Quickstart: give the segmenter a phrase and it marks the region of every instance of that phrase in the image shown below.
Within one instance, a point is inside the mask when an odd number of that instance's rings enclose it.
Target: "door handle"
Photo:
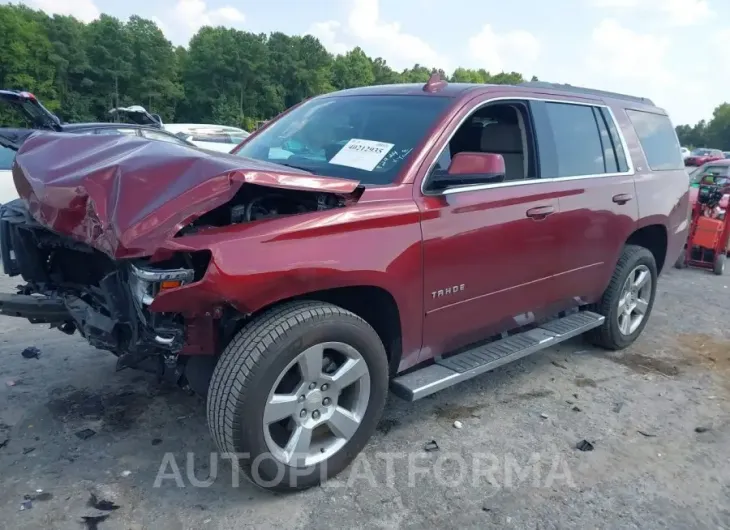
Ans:
[[[626,204],[628,202],[633,199],[632,195],[624,193],[620,194],[618,194],[612,197],[612,201],[620,205]]]
[[[544,219],[549,215],[555,212],[555,208],[550,205],[545,206],[540,206],[529,209],[526,213],[527,217],[529,217],[536,220],[540,220]]]

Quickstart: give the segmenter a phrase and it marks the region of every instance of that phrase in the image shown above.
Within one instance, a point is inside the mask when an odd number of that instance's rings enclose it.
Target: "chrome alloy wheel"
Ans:
[[[268,396],[264,410],[263,423],[265,441],[272,456],[281,463],[293,467],[308,467],[326,460],[343,448],[356,432],[366,412],[370,396],[370,372],[363,357],[353,346],[340,342],[327,342],[314,345],[301,352],[280,374]]]
[[[618,304],[617,318],[619,331],[626,336],[630,335],[636,331],[643,321],[649,308],[652,292],[652,279],[650,269],[645,265],[639,265],[631,271],[626,280],[622,289]]]

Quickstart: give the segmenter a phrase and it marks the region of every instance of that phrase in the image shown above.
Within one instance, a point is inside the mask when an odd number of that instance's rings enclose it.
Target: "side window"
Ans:
[[[653,171],[672,170],[680,170],[685,168],[680,149],[680,145],[674,128],[669,118],[665,115],[627,109],[626,112],[638,136],[649,166]]]
[[[604,160],[604,172],[609,173],[614,173],[618,172],[618,162],[616,157],[615,148],[603,116],[600,109],[596,107],[593,108],[594,117],[598,126]]]
[[[446,173],[453,157],[458,153],[467,152],[493,153],[501,155],[505,163],[504,181],[522,180],[536,178],[536,169],[534,143],[531,119],[527,103],[517,100],[510,102],[502,102],[485,105],[474,111],[455,132],[436,159],[433,172]]]
[[[544,115],[548,122],[554,147],[555,162],[551,171],[549,167],[543,167],[543,178],[581,176],[605,173],[604,152],[597,122],[591,106],[563,103],[550,103],[546,102],[537,105],[544,105]],[[543,157],[543,139],[538,138],[538,146]]]
[[[610,134],[617,162],[619,173],[627,172],[629,168],[626,156],[615,121],[614,121],[613,117],[607,108],[597,108],[605,123]]]

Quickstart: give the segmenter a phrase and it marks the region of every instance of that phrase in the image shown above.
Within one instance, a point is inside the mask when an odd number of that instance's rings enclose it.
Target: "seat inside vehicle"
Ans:
[[[485,107],[476,112],[459,128],[438,160],[439,169],[447,169],[452,156],[460,152],[479,152],[500,154],[504,157],[506,173],[504,181],[522,180],[530,177],[530,146],[527,136],[527,129],[522,109],[514,104],[498,104]]]

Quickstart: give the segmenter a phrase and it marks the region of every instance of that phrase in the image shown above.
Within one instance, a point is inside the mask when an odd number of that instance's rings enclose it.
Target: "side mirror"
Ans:
[[[450,187],[483,184],[496,183],[504,181],[506,172],[504,159],[501,154],[476,152],[461,152],[454,155],[447,170],[434,173],[430,180],[433,187],[438,190]]]

